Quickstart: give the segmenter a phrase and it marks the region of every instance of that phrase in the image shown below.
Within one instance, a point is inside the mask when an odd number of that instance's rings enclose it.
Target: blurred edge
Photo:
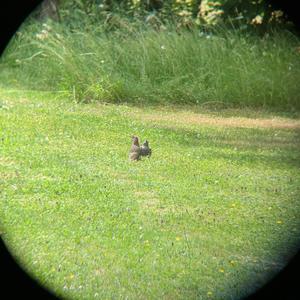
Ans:
[[[298,250],[298,253],[292,257],[289,261],[288,265],[281,271],[277,274],[276,274],[274,278],[261,288],[255,293],[244,299],[246,300],[260,300],[273,299],[296,300],[300,300],[300,282],[299,278],[300,278],[299,274],[300,266],[300,253]]]
[[[1,295],[10,295],[1,299],[19,299],[20,294],[23,299],[33,299],[54,300],[58,299],[35,281],[19,266],[9,252],[1,238],[0,241],[0,262],[1,270],[0,272],[2,280],[0,282]],[[300,267],[300,254],[299,252],[293,257],[292,257],[287,266],[280,272],[269,282],[255,293],[244,299],[247,300],[255,300],[278,299],[278,297],[287,300],[296,300],[300,299],[299,273]]]
[[[0,55],[2,54],[6,46],[12,37],[19,27],[30,13],[43,1],[40,0],[5,0],[0,2],[0,37],[1,41],[0,46]]]
[[[58,299],[43,288],[20,268],[7,249],[1,238],[0,241],[0,262],[2,279],[0,286],[2,295],[10,295],[1,299],[14,299],[19,297],[33,299]],[[275,299],[280,296],[287,300],[296,300],[300,299],[300,283],[299,279],[300,261],[300,256],[299,252],[290,260],[289,264],[268,283],[254,294],[249,296],[246,300]],[[12,0],[8,1],[4,1],[0,3],[0,55],[2,54],[6,46],[16,31],[26,18],[42,1],[40,0]],[[289,17],[294,23],[299,31],[300,19],[297,1],[289,0],[277,0],[273,1],[268,1],[275,7],[286,12]]]
[[[18,265],[12,256],[9,252],[1,238],[0,241],[0,257],[1,275],[0,288],[2,299],[33,299],[54,300],[58,299],[35,281]]]

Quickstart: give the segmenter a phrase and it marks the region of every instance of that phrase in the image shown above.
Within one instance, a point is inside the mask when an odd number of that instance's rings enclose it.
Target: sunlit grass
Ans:
[[[226,111],[217,113],[224,123],[204,123],[208,119],[212,120],[216,117],[207,110],[204,115],[184,109],[170,112],[157,108],[138,108],[125,105],[79,104],[69,101],[59,94],[3,90],[0,93],[1,154],[0,159],[0,216],[2,237],[25,269],[58,295],[75,299],[166,299],[236,299],[249,294],[282,268],[299,245],[299,119],[284,118],[291,127],[283,127],[282,117],[265,113],[257,120],[240,118],[237,110],[229,119]],[[152,157],[133,164],[127,160],[131,134],[136,134],[142,139],[148,139],[153,152]],[[274,127],[262,126],[261,120],[272,120]],[[185,122],[182,116],[196,120],[191,123]],[[236,123],[230,124],[230,118],[234,118]]]

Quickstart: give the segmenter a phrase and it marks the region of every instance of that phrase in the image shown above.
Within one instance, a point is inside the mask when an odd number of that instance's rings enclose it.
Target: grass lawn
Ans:
[[[54,93],[7,90],[0,88],[0,206],[1,236],[20,263],[30,274],[59,296],[77,299],[235,299],[248,295],[283,268],[299,245],[299,198],[300,176],[299,168],[300,118],[263,112],[228,110],[217,112],[206,109],[136,107],[108,104],[76,104]],[[152,156],[136,163],[127,161],[132,133],[143,139],[148,139],[152,148]]]

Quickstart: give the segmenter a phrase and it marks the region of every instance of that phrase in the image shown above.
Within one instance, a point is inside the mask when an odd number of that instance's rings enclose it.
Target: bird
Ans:
[[[141,150],[140,155],[142,156],[146,156],[150,157],[152,153],[151,147],[150,149],[149,147],[149,143],[146,139],[145,141],[140,148]]]
[[[129,159],[133,161],[140,160],[141,153],[141,149],[139,145],[139,140],[137,136],[132,136],[132,143],[129,154]]]

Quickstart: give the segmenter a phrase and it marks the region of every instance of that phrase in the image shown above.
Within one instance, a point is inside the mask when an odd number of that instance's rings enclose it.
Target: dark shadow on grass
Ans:
[[[156,103],[144,101],[142,102],[123,102],[111,102],[119,105],[124,105],[135,108],[134,107],[142,109],[147,108],[155,110],[160,109],[171,112],[184,111],[201,114],[207,114],[213,117],[232,118],[232,117],[255,118],[271,118],[276,117],[296,119],[300,119],[300,111],[295,109],[285,110],[278,108],[271,107],[263,108],[265,107],[249,106],[234,105],[231,103],[227,103],[216,101],[211,101],[203,103],[196,104],[187,104],[165,103]]]
[[[273,133],[267,134],[265,129],[241,128],[227,128],[207,130],[201,128],[197,130],[177,128],[173,128],[157,125],[155,127],[162,130],[162,134],[166,140],[170,139],[170,144],[174,143],[174,139],[177,143],[189,148],[209,148],[210,152],[205,150],[201,157],[203,159],[209,159],[213,158],[228,159],[228,161],[235,161],[241,163],[249,163],[266,164],[270,165],[275,163],[278,167],[286,165],[296,167],[300,167],[300,154],[298,150],[300,149],[300,132],[295,130],[291,136],[277,138]],[[230,153],[224,153],[225,149],[233,151]]]

